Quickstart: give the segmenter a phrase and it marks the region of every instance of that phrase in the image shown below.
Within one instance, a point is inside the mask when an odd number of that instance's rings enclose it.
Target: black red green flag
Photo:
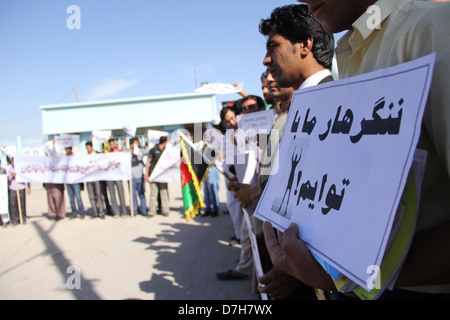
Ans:
[[[201,189],[202,182],[207,178],[210,165],[203,159],[201,150],[196,150],[193,145],[181,137],[180,136],[181,156],[180,166],[181,176],[182,195],[184,207],[184,213],[188,222],[199,213],[200,209],[205,207],[202,196]]]

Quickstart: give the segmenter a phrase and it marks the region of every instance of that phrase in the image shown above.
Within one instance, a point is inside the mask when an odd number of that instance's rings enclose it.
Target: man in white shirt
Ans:
[[[333,35],[326,33],[320,24],[308,10],[307,5],[288,5],[277,8],[273,11],[270,19],[263,20],[260,25],[260,32],[268,38],[266,46],[268,50],[262,64],[268,67],[268,72],[275,78],[277,85],[282,88],[292,88],[296,90],[304,88],[333,80],[330,72],[334,53],[334,40]],[[253,201],[258,201],[262,191],[256,189],[260,186],[253,186],[252,190],[244,191],[245,186],[235,184],[231,186],[237,191],[236,196],[245,209]],[[290,104],[287,100],[283,105],[272,130],[278,130],[278,138],[281,139]],[[267,181],[271,166],[268,170],[263,170],[263,184]],[[264,158],[265,152],[263,152],[262,164],[266,165]],[[274,145],[269,141],[266,145]],[[273,149],[271,155],[276,154]],[[277,142],[274,147],[279,147]]]
[[[279,87],[286,88],[301,89],[321,83],[333,80],[330,72],[334,53],[334,40],[331,34],[326,33],[318,21],[314,18],[305,5],[289,5],[282,7],[276,8],[272,13],[269,19],[263,20],[260,25],[260,32],[267,37],[267,52],[263,63],[274,78]],[[269,165],[266,169],[261,167],[260,182],[255,185],[247,185],[236,183],[231,184],[235,191],[235,196],[241,203],[244,208],[258,201],[269,175],[271,174],[271,165],[284,129],[290,104],[287,100],[283,105],[272,129],[267,145],[273,147],[267,160],[261,160],[262,164]],[[259,281],[265,287],[259,287],[259,291],[278,299],[293,297],[300,299],[315,299],[316,297],[313,289],[302,285],[298,280],[275,268],[271,268]],[[272,143],[272,139],[278,140]]]

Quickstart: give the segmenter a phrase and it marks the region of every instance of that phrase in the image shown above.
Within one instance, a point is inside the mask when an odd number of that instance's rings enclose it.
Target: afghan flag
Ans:
[[[201,154],[201,150],[196,150],[194,146],[180,136],[181,156],[180,166],[181,176],[182,195],[184,207],[184,213],[188,222],[199,213],[200,209],[205,207],[201,192],[201,187],[202,183],[207,177],[210,165],[206,163]],[[195,162],[191,162],[194,158]]]

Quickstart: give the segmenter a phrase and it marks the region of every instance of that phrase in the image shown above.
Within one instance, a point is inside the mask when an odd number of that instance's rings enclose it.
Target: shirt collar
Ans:
[[[326,69],[325,69],[321,71],[320,71],[309,77],[302,83],[299,89],[302,89],[308,87],[314,86],[316,85],[326,77],[330,75],[332,75],[331,74],[330,70]]]
[[[367,39],[377,28],[370,25],[370,22],[374,22],[375,15],[379,13],[375,10],[379,10],[380,18],[380,24],[393,12],[395,8],[399,7],[408,2],[415,1],[413,0],[380,0],[373,4],[374,8],[375,9],[364,12],[352,25],[354,29],[358,31],[361,36],[363,41]]]

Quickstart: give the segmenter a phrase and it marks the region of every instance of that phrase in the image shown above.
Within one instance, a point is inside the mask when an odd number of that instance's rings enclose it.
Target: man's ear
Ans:
[[[313,43],[313,39],[308,39],[299,43],[298,44],[300,49],[300,53],[303,59],[304,58],[308,55],[308,54],[312,52]]]

